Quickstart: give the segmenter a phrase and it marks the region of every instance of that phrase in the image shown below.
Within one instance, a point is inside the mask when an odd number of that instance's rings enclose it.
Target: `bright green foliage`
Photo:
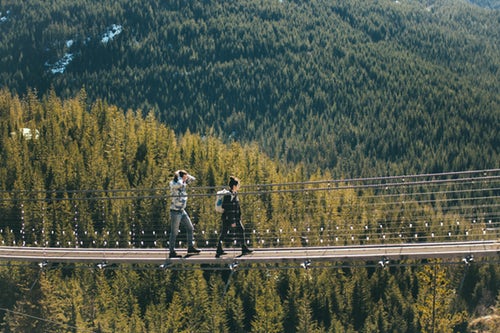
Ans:
[[[280,296],[276,293],[275,286],[272,280],[264,281],[265,284],[262,286],[262,290],[257,287],[255,303],[255,314],[251,324],[252,328],[251,332],[260,333],[272,332],[277,333],[283,331],[283,308],[282,308]]]
[[[305,269],[271,270],[261,267],[246,271],[235,271],[228,281],[229,272],[193,270],[183,271],[159,271],[148,266],[138,267],[122,266],[101,270],[85,265],[73,265],[47,266],[42,270],[37,266],[12,267],[0,266],[4,283],[10,283],[12,287],[1,289],[2,306],[7,309],[2,319],[3,330],[64,332],[78,330],[110,332],[177,332],[191,331],[204,332],[385,332],[431,332],[434,324],[434,331],[449,331],[467,326],[467,313],[452,307],[460,298],[454,291],[464,287],[461,283],[445,276],[456,270],[445,265],[419,265],[414,262],[412,267],[376,268],[354,267],[350,268],[328,267]],[[475,327],[493,327],[497,311],[493,307],[482,318],[470,323]],[[418,278],[416,290],[406,283],[413,276]],[[498,274],[498,264],[480,266]],[[483,294],[496,294],[498,290],[484,289]],[[477,285],[484,285],[487,280],[479,277]],[[480,307],[474,311],[486,311]]]
[[[436,288],[431,278],[434,267],[412,262],[392,268],[356,267],[340,262],[311,269],[255,266],[239,271],[216,271],[208,270],[162,271],[148,265],[119,265],[102,270],[85,264],[61,264],[42,268],[34,264],[17,266],[9,263],[0,266],[0,303],[6,311],[1,312],[2,331],[48,331],[61,332],[81,330],[128,332],[177,332],[184,331],[213,332],[285,331],[346,332],[380,331],[403,332],[429,331],[434,326],[443,330],[466,327],[468,316],[485,315],[484,309],[497,303],[500,273],[498,265],[485,263],[467,270],[448,270],[446,265],[437,265]],[[265,156],[255,145],[225,144],[211,136],[204,137],[188,132],[178,137],[151,114],[144,117],[130,111],[125,113],[101,101],[87,105],[85,90],[73,99],[61,100],[52,93],[39,100],[31,93],[21,100],[4,89],[0,91],[0,172],[2,241],[11,246],[25,242],[29,246],[129,247],[164,246],[164,230],[168,230],[166,185],[173,171],[183,166],[197,176],[200,186],[221,186],[233,172],[244,180],[244,184],[300,182],[328,177],[320,172],[310,174],[303,165],[288,169]],[[417,201],[401,202],[390,210],[381,209],[370,215],[371,193],[346,189],[332,191],[268,192],[258,189],[253,196],[241,194],[245,223],[266,235],[251,235],[252,244],[265,247],[256,242],[259,238],[269,242],[268,234],[280,235],[280,229],[297,237],[307,235],[311,245],[316,245],[336,227],[343,228],[372,229],[375,223],[383,223],[386,229],[403,217],[411,221],[419,210],[403,208],[422,206],[427,209],[431,221],[446,221],[448,231],[462,235],[464,226],[450,223],[456,220],[437,205],[433,208]],[[214,241],[209,231],[219,228],[218,216],[213,212],[213,196],[190,198],[191,215],[204,233],[197,234],[201,243]],[[21,128],[39,129],[40,137],[28,140],[17,132]],[[300,246],[297,240],[281,239],[280,245]],[[354,241],[343,238],[341,242],[367,242],[362,233]],[[430,311],[434,290],[436,315],[433,320]],[[137,233],[142,231],[149,237],[138,238]]]
[[[418,275],[420,288],[416,306],[416,310],[418,311],[420,327],[422,332],[454,332],[454,327],[466,321],[465,313],[450,313],[450,306],[454,296],[454,292],[450,285],[449,280],[446,276],[446,270],[437,264],[426,266]]]

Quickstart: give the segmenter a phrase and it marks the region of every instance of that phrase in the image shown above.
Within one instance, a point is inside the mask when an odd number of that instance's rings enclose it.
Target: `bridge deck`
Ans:
[[[269,263],[302,262],[308,260],[316,262],[351,261],[378,261],[384,258],[390,261],[408,259],[443,258],[464,258],[468,256],[479,257],[500,255],[500,241],[472,241],[470,242],[426,243],[355,246],[295,248],[257,248],[251,255],[240,256],[240,251],[229,249],[225,250],[228,254],[220,258],[215,258],[215,249],[203,249],[199,255],[194,255],[177,259],[168,259],[168,250],[157,248],[146,249],[76,248],[11,247],[0,247],[0,260],[61,263],[71,263],[144,264],[187,264],[191,265],[206,264],[224,264],[236,261],[248,263]],[[177,252],[182,255],[186,254],[184,249]]]

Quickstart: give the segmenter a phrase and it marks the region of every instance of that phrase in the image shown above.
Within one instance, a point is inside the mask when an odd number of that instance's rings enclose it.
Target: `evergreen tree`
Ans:
[[[316,321],[312,317],[312,312],[309,299],[310,295],[306,292],[299,305],[298,312],[298,324],[296,328],[296,333],[310,333],[308,332],[317,333],[325,332],[324,329],[321,329]]]
[[[228,289],[224,295],[224,300],[223,304],[225,309],[224,313],[226,318],[228,322],[229,332],[241,333],[248,332],[248,329],[246,329],[246,325],[248,310],[244,305],[242,298],[238,294],[239,289],[232,284],[224,288]],[[230,283],[231,281],[226,282]]]
[[[454,296],[454,292],[451,287],[449,279],[446,275],[446,270],[441,266],[434,264],[424,266],[422,270],[418,273],[419,285],[419,293],[416,305],[420,326],[422,332],[453,332],[453,327],[461,323],[466,320],[464,313],[456,313],[450,312],[450,305]]]
[[[277,294],[275,289],[272,283],[268,283],[262,290],[257,296],[255,303],[255,315],[251,324],[252,328],[252,332],[260,332],[264,333],[279,332],[283,332],[283,309],[281,304],[281,300]]]

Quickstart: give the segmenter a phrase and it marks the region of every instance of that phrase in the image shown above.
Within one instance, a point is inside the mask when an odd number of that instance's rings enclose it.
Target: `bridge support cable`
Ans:
[[[460,243],[497,241],[500,237],[500,169],[428,174],[267,184],[247,184],[239,191],[250,245],[260,252],[276,251],[286,257],[287,253],[297,253],[287,249],[296,249],[304,254],[298,260],[303,263],[317,253],[315,249],[320,248],[326,256],[333,255],[330,249],[379,246],[431,243]],[[0,191],[0,208],[4,217],[0,223],[0,248],[40,248],[48,252],[54,249],[91,249],[99,253],[108,254],[108,250],[138,251],[149,250],[163,251],[168,245],[170,226],[168,216],[168,192],[164,188],[128,189],[32,190]],[[215,193],[220,187],[190,186],[189,212],[195,224],[197,246],[209,254],[216,245],[220,228],[220,216],[212,210]],[[186,248],[182,231],[175,247]],[[73,252],[69,251],[63,255],[71,257]]]

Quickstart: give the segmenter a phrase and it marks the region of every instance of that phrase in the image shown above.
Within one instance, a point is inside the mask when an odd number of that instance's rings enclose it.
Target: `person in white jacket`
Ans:
[[[191,176],[186,170],[179,170],[175,172],[174,177],[169,183],[170,189],[171,203],[170,208],[171,230],[169,241],[169,258],[177,258],[182,257],[175,252],[175,244],[176,240],[181,224],[185,228],[187,236],[188,247],[187,254],[196,254],[201,252],[194,246],[193,231],[194,230],[193,225],[189,216],[185,210],[187,203],[188,195],[187,197],[186,185],[195,180],[195,177]]]

